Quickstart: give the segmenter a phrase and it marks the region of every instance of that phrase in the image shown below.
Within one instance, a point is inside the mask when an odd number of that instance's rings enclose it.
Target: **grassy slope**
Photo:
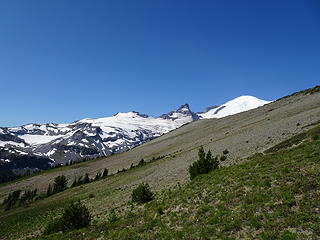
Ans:
[[[320,125],[302,136],[298,135],[286,141],[264,155],[256,154],[243,163],[220,169],[210,174],[198,177],[193,181],[183,186],[178,185],[174,188],[157,193],[157,199],[143,206],[133,206],[128,203],[123,205],[115,210],[119,218],[115,221],[110,221],[111,204],[105,209],[106,205],[103,201],[108,194],[112,194],[114,201],[122,195],[116,194],[122,190],[107,190],[91,199],[88,199],[88,194],[94,191],[93,184],[103,184],[107,188],[120,181],[130,181],[130,179],[119,176],[82,186],[87,189],[75,188],[42,201],[29,209],[15,209],[7,216],[7,220],[1,228],[1,235],[6,234],[15,235],[15,230],[21,233],[38,229],[46,224],[52,217],[57,215],[61,209],[70,199],[64,201],[63,194],[74,195],[81,199],[89,206],[92,211],[96,211],[93,225],[87,228],[67,233],[60,233],[38,238],[49,239],[95,239],[102,236],[107,239],[232,239],[236,238],[281,239],[291,239],[300,238],[311,239],[320,238],[320,147],[320,140],[312,136],[319,136]],[[122,174],[134,175],[140,169],[135,169]],[[17,219],[28,217],[23,223]],[[293,148],[285,149],[293,145],[298,145]],[[18,227],[14,222],[20,222]]]
[[[216,150],[218,155],[228,146],[231,155],[238,159],[242,154],[236,155],[237,150],[249,153],[258,151],[274,145],[278,140],[270,141],[269,136],[276,136],[270,132],[279,129],[279,135],[283,139],[288,137],[282,133],[286,132],[290,135],[300,131],[311,123],[315,123],[319,118],[319,97],[315,95],[306,97],[290,98],[284,102],[280,101],[252,111],[223,119],[194,122],[123,154],[117,154],[104,160],[91,161],[42,173],[35,177],[24,180],[25,184],[42,183],[46,187],[54,175],[67,173],[80,169],[84,174],[89,168],[98,169],[105,167],[103,164],[111,164],[106,166],[116,170],[123,166],[128,167],[133,162],[137,163],[142,157],[148,160],[152,157],[172,153],[172,155],[142,167],[134,169],[100,181],[74,188],[40,201],[33,203],[27,208],[20,208],[5,212],[0,210],[0,239],[15,239],[32,234],[37,234],[50,220],[58,215],[66,204],[74,199],[81,199],[90,208],[94,216],[94,225],[100,229],[100,225],[106,225],[110,211],[115,206],[125,210],[133,187],[143,181],[149,182],[152,188],[158,192],[176,184],[178,181],[185,182],[187,178],[187,167],[196,159],[197,149],[200,145],[204,145],[207,149]],[[10,191],[21,186],[19,182],[0,187],[1,192],[5,188]],[[237,166],[221,169],[222,175],[236,170]],[[94,236],[91,229],[85,235]],[[259,134],[263,136],[262,140],[256,139]],[[90,193],[95,194],[95,198],[89,198]],[[254,144],[259,144],[261,148],[256,148]],[[303,103],[300,107],[295,102]],[[298,121],[302,126],[295,126]],[[125,224],[125,218],[120,220]],[[119,222],[114,223],[123,227]],[[309,101],[309,97],[316,100]],[[252,143],[253,147],[247,148]],[[247,164],[244,168],[250,168]],[[116,230],[113,234],[119,234]],[[285,128],[290,125],[290,129]],[[250,140],[247,144],[245,140]],[[226,135],[227,130],[230,134]],[[165,192],[164,196],[169,195]]]
[[[86,172],[92,177],[104,168],[108,168],[113,172],[123,168],[128,168],[132,163],[136,164],[143,158],[148,161],[153,157],[157,157],[161,155],[171,154],[171,156],[167,157],[162,166],[158,168],[154,168],[152,176],[146,176],[142,171],[140,177],[144,179],[154,186],[160,185],[164,188],[175,185],[179,181],[187,181],[187,167],[194,161],[197,154],[197,148],[203,144],[206,150],[210,149],[214,155],[220,155],[226,147],[229,151],[228,159],[223,163],[227,165],[270,147],[297,133],[302,132],[304,127],[320,120],[320,93],[317,92],[311,95],[299,94],[277,101],[256,109],[220,119],[212,119],[193,122],[127,152],[100,159],[93,161],[89,161],[71,166],[43,172],[31,177],[0,185],[0,201],[11,192],[16,189],[22,189],[37,188],[41,192],[46,191],[49,182],[52,182],[57,175],[64,174],[68,178],[71,183],[75,176],[83,176]],[[135,185],[140,183],[132,180],[131,185]]]
[[[272,152],[265,155],[258,154],[250,158],[244,163],[220,169],[210,174],[198,177],[193,181],[184,186],[178,186],[173,190],[168,190],[158,194],[157,199],[144,206],[124,209],[124,213],[119,212],[119,220],[95,225],[85,229],[64,234],[60,233],[45,237],[45,239],[93,239],[103,236],[108,239],[233,239],[237,238],[286,239],[294,239],[298,238],[313,239],[320,237],[320,140],[310,138],[310,134],[305,134],[304,138],[298,137],[299,141],[294,140],[293,142],[300,145],[290,149],[285,149],[292,141],[277,148],[276,152]],[[320,125],[312,132],[317,132],[319,137]]]

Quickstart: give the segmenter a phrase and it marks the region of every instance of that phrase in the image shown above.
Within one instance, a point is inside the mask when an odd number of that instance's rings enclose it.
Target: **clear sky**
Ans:
[[[174,109],[187,102],[193,111],[200,111],[209,105],[221,104],[240,95],[252,95],[265,100],[273,100],[290,93],[314,86],[320,83],[320,0],[265,0],[207,0],[144,0],[85,0],[0,0],[0,126],[12,126],[34,122],[38,123],[53,122],[69,122],[88,117],[102,117],[133,110],[156,116]]]

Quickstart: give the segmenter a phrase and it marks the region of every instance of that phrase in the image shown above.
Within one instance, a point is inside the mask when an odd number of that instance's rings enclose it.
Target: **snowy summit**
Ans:
[[[269,101],[262,100],[252,96],[240,96],[220,106],[214,108],[204,113],[198,114],[200,117],[205,119],[212,118],[220,118],[235,114],[253,109],[271,102]]]

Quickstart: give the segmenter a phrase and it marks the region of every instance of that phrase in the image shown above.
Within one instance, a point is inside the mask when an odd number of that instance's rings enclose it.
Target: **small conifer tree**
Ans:
[[[105,168],[103,172],[102,177],[107,177],[108,176],[108,172],[109,172],[107,168]]]
[[[14,191],[15,192],[9,194],[7,198],[3,202],[4,207],[5,205],[5,210],[9,210],[15,207],[17,202],[18,202],[20,196],[21,190],[18,190]]]
[[[71,186],[72,187],[74,187],[78,185],[77,178],[75,177],[73,182]]]
[[[86,173],[84,178],[82,182],[84,184],[91,182],[90,181],[90,179],[88,173]]]
[[[149,185],[146,183],[141,183],[137,188],[133,190],[132,195],[132,201],[135,202],[140,203],[140,204],[148,202],[154,199],[154,194],[150,189]]]
[[[190,179],[192,179],[197,176],[201,174],[205,174],[210,172],[219,167],[219,162],[217,157],[214,158],[212,155],[210,150],[209,150],[206,155],[203,147],[200,147],[199,151],[198,152],[198,161],[194,162],[189,168]]]
[[[138,166],[141,166],[145,164],[145,162],[143,158],[142,158],[139,163]]]
[[[47,197],[51,196],[53,193],[52,187],[50,183],[47,189],[47,194],[46,192]]]
[[[63,175],[59,176],[58,176],[54,179],[53,192],[54,193],[55,193],[63,191],[67,189],[67,180],[65,176]]]
[[[89,211],[87,207],[79,202],[71,203],[65,210],[62,216],[62,221],[66,229],[79,229],[81,228],[89,225],[91,220],[91,216]]]
[[[99,172],[97,172],[94,180],[97,180],[101,178],[101,173]]]
[[[82,181],[82,176],[79,176],[77,181],[77,185],[81,185],[83,180]]]
[[[57,218],[50,222],[49,223],[46,227],[44,231],[44,234],[49,234],[60,231],[66,231],[74,229],[79,229],[89,225],[91,221],[91,216],[89,211],[87,207],[79,202],[74,202],[70,204],[67,208],[65,208],[64,212],[61,217]]]

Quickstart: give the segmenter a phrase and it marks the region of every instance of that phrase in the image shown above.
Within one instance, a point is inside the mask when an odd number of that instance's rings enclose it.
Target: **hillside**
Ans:
[[[318,239],[320,235],[320,191],[320,147],[320,125],[307,133],[296,136],[274,148],[269,149],[267,154],[257,154],[249,158],[243,163],[219,169],[209,174],[201,176],[184,186],[177,185],[175,188],[157,193],[156,199],[142,207],[128,205],[115,210],[116,218],[105,220],[105,222],[95,224],[91,227],[67,233],[60,233],[38,238],[42,239],[195,239]]]
[[[157,183],[161,182],[161,187],[172,186],[178,181],[186,181],[186,169],[194,160],[197,148],[202,144],[208,149],[212,150],[214,154],[221,154],[224,149],[228,148],[230,153],[227,160],[222,164],[227,165],[237,160],[270,147],[291,136],[302,131],[304,127],[320,120],[320,95],[318,91],[315,92],[304,92],[276,101],[253,110],[218,119],[206,119],[193,122],[142,145],[123,153],[113,155],[108,157],[82,163],[59,169],[54,169],[23,180],[19,180],[12,183],[3,184],[0,188],[0,200],[7,194],[15,189],[37,188],[41,191],[45,191],[49,182],[52,182],[54,178],[60,174],[66,175],[69,180],[70,185],[75,176],[82,176],[86,173],[94,177],[97,171],[107,168],[113,172],[117,172],[119,169],[128,168],[132,163],[137,164],[143,157],[147,162],[154,157],[165,156],[159,163],[161,168],[153,167],[150,174],[144,174],[144,178],[149,181]],[[132,182],[133,186],[138,182]]]
[[[223,150],[229,149],[228,159],[220,164],[224,166],[228,166],[234,163],[241,163],[247,157],[255,153],[263,151],[289,138],[310,128],[320,120],[320,93],[311,89],[276,101],[256,109],[219,119],[210,119],[193,122],[127,152],[113,155],[109,157],[65,167],[50,170],[37,175],[14,182],[0,185],[0,193],[2,198],[14,190],[19,189],[25,189],[37,187],[40,191],[45,191],[49,183],[53,181],[54,177],[62,174],[66,175],[70,183],[75,176],[82,176],[88,172],[92,178],[99,171],[106,167],[114,173],[123,168],[129,168],[132,163],[137,164],[142,157],[148,162],[154,157],[159,159],[142,167],[123,172],[99,181],[73,188],[40,201],[33,203],[27,208],[18,208],[5,212],[1,212],[0,221],[0,235],[8,239],[14,239],[31,234],[37,234],[47,223],[51,219],[59,214],[64,206],[69,202],[75,199],[82,199],[93,213],[95,226],[106,222],[111,209],[119,207],[126,208],[132,189],[142,182],[147,182],[159,193],[163,190],[176,186],[177,182],[182,183],[188,182],[187,167],[196,159],[198,146],[203,145],[206,150],[211,149],[214,155],[221,155]],[[251,165],[236,165],[218,170],[231,175],[233,171],[228,169],[237,169],[241,166],[249,172]],[[313,149],[318,149],[319,141],[312,143]],[[89,194],[93,194],[94,198],[89,198]]]
[[[115,153],[124,152],[182,126],[183,125],[199,119],[214,118],[219,118],[253,109],[270,102],[261,100],[251,96],[242,96],[230,101],[225,104],[211,108],[202,113],[195,113],[191,111],[188,104],[184,104],[176,110],[162,115],[158,117],[154,117],[134,111],[123,113],[118,113],[112,116],[95,119],[89,118],[84,119],[70,123],[58,124],[54,123],[40,124],[31,124],[15,127],[0,127],[0,183],[15,179],[21,176],[62,165],[68,165],[90,159],[108,156]]]
[[[37,239],[210,239],[314,239],[320,238],[320,230],[319,226],[320,182],[320,124],[315,128],[297,135],[269,149],[263,154],[256,154],[235,165],[221,168],[209,174],[200,176],[183,186],[179,184],[163,191],[157,191],[155,200],[141,206],[134,205],[125,201],[116,207],[114,203],[120,200],[119,196],[125,196],[126,183],[137,177],[139,171],[148,171],[148,165],[119,174],[113,177],[74,188],[35,203],[28,208],[14,209],[4,213],[1,218],[0,233],[3,239],[14,239],[23,236],[38,236]],[[90,227],[75,231],[42,236],[41,231],[51,219],[57,216],[71,199],[79,199],[89,207],[95,219]]]

